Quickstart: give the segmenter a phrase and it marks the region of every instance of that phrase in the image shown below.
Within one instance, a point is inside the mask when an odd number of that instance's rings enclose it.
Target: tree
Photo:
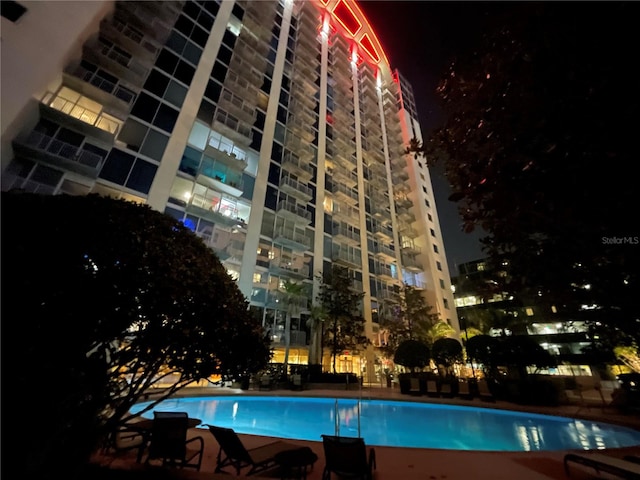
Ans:
[[[497,362],[515,371],[520,378],[524,378],[528,375],[527,366],[534,366],[538,369],[551,367],[555,367],[556,363],[552,355],[528,335],[511,335],[513,336],[500,337],[497,345],[498,349]]]
[[[430,164],[442,161],[467,232],[480,226],[487,234],[483,241],[485,251],[497,266],[506,259],[511,267],[507,289],[524,300],[531,297],[556,307],[559,313],[579,314],[585,304],[597,311],[601,337],[615,335],[617,344],[639,347],[640,327],[634,293],[639,291],[640,239],[638,225],[630,223],[626,213],[639,207],[634,175],[624,174],[635,159],[636,119],[640,98],[627,94],[636,88],[629,60],[634,56],[636,4],[626,2],[585,4],[579,16],[561,4],[546,2],[516,4],[509,17],[502,20],[467,52],[454,60],[437,88],[447,120],[424,144],[412,140],[408,150],[425,156]]]
[[[429,365],[430,352],[428,346],[424,343],[417,340],[409,339],[401,342],[396,351],[393,359],[394,363],[405,367],[414,372],[418,369],[422,369]]]
[[[467,356],[472,363],[478,363],[482,365],[482,370],[486,377],[494,379],[498,377],[498,370],[499,342],[498,338],[483,334],[469,338],[465,345]]]
[[[432,350],[432,357],[438,366],[442,365],[447,375],[453,374],[452,368],[455,363],[463,361],[463,350],[460,342],[452,338],[440,338],[433,343]]]
[[[364,294],[354,290],[348,269],[333,264],[331,271],[325,274],[318,298],[320,305],[326,316],[324,335],[325,337],[324,344],[329,346],[331,351],[333,372],[336,373],[336,357],[346,350],[357,349],[364,347],[371,342],[364,333],[364,319],[360,313],[361,305],[361,300]]]
[[[408,284],[404,284],[401,290],[393,296],[391,300],[384,308],[385,312],[381,317],[381,327],[388,331],[387,343],[381,350],[389,356],[392,356],[400,344],[406,340],[418,340],[425,343],[429,342],[432,328],[439,323],[439,313],[431,313],[433,307],[427,304],[424,296],[420,290]]]
[[[129,409],[144,393],[160,382],[168,382],[167,388],[150,404],[149,409],[188,384],[215,374],[231,375],[265,368],[270,357],[270,345],[260,324],[249,314],[247,301],[212,251],[191,231],[170,217],[143,205],[93,195],[85,196],[54,196],[3,192],[3,253],[17,260],[3,264],[5,279],[2,286],[4,338],[20,339],[27,329],[28,340],[11,354],[12,368],[2,373],[20,393],[20,411],[41,411],[42,392],[47,392],[47,428],[43,430],[39,416],[27,416],[12,439],[24,452],[38,452],[37,456],[19,464],[40,479],[59,474],[59,463],[80,464],[95,447],[98,439],[129,418]]]
[[[305,285],[293,282],[285,281],[281,290],[280,290],[283,295],[283,302],[286,307],[285,336],[284,375],[286,375],[288,371],[288,361],[290,348],[291,326],[291,320],[294,318],[300,318],[301,308],[305,307],[307,302],[306,289]]]

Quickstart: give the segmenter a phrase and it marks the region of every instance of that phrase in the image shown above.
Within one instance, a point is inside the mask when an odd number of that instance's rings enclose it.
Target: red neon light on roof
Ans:
[[[347,3],[342,0],[340,0],[336,6],[333,10],[333,13],[336,18],[342,25],[351,35],[355,35],[362,27],[362,23],[358,19]]]
[[[320,0],[321,3],[326,6],[329,2],[331,0]]]
[[[362,36],[360,43],[363,48],[372,58],[377,64],[380,60],[380,57],[379,57],[375,48],[372,43],[372,42],[367,33]]]

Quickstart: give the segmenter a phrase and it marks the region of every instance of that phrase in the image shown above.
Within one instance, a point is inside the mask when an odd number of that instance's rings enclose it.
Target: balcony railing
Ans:
[[[24,139],[18,138],[14,141],[14,145],[25,147],[30,151],[39,153],[39,157],[48,161],[54,164],[71,170],[90,175],[97,175],[103,163],[103,158],[99,155],[81,148],[61,141],[37,131],[33,131]]]
[[[300,206],[293,202],[283,200],[278,203],[276,213],[290,219],[299,221],[303,221],[306,223],[311,223],[311,213],[304,208],[305,207]]]

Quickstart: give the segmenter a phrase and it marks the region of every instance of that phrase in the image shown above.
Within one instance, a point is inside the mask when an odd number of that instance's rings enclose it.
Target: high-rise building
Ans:
[[[319,363],[310,346],[308,319],[319,290],[319,276],[337,263],[348,268],[355,289],[364,292],[362,311],[367,334],[375,346],[379,341],[378,313],[404,283],[422,289],[430,306],[459,333],[449,274],[429,173],[425,161],[403,152],[411,137],[422,138],[411,85],[391,66],[374,31],[354,0],[190,1],[3,2],[2,35],[2,190],[21,189],[32,192],[80,195],[96,193],[145,203],[184,222],[213,249],[272,335],[276,361],[283,362],[285,347],[285,312],[279,291],[287,280],[308,286],[308,294],[292,322],[287,351],[289,364]],[[371,381],[376,367],[374,346],[363,352],[344,352],[337,368],[366,374]],[[19,14],[5,15],[4,3],[18,7]]]

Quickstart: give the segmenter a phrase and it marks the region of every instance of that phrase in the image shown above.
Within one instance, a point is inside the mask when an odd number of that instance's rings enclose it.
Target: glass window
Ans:
[[[176,52],[176,53],[181,54],[187,42],[187,39],[178,33],[174,29],[171,34],[167,42],[166,46],[170,48]]]
[[[139,150],[147,132],[148,127],[129,117],[125,123],[119,134],[118,139],[126,144],[128,148],[135,151]]]
[[[171,133],[175,125],[179,112],[165,104],[161,104],[153,124],[161,129]]]
[[[186,206],[190,200],[193,187],[193,181],[180,177],[176,177],[172,186],[169,198],[169,202],[182,206]]]
[[[192,128],[188,141],[189,144],[194,146],[202,150],[204,150],[207,144],[208,139],[211,131],[208,127],[199,122],[195,122]]]
[[[138,158],[134,165],[126,185],[129,188],[147,194],[149,191],[157,170],[158,166],[142,159]]]
[[[149,129],[149,132],[145,140],[142,148],[141,153],[157,161],[161,161],[163,155],[167,144],[169,137],[163,134],[152,129]]]
[[[144,85],[144,89],[145,89],[157,95],[157,96],[162,97],[165,91],[170,79],[165,75],[156,69],[152,69]]]
[[[172,80],[169,85],[165,95],[164,94],[164,99],[171,103],[177,107],[181,107],[183,103],[186,96],[187,90],[186,88],[176,82]]]
[[[131,114],[141,119],[151,123],[160,104],[160,102],[142,91],[138,97],[132,109]]]
[[[197,118],[203,122],[208,125],[212,124],[215,111],[215,106],[210,102],[203,98],[199,109],[197,114]]]
[[[184,61],[180,60],[174,74],[175,78],[187,85],[190,85],[192,80],[195,73],[195,68]]]
[[[187,42],[183,52],[183,57],[196,66],[199,62],[200,58],[202,54],[202,49],[197,46],[191,42]]]
[[[113,147],[107,158],[99,175],[100,178],[122,185],[123,185],[136,158],[132,155],[124,152]]]

